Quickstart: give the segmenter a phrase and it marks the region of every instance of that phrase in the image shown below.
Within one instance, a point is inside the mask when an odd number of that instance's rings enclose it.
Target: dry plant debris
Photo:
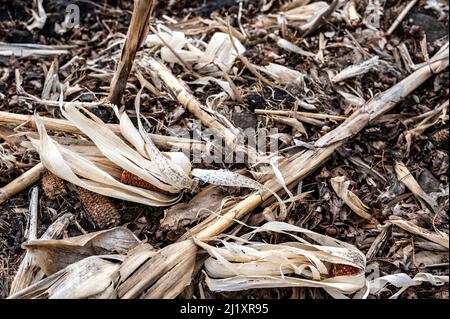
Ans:
[[[154,0],[78,2],[80,16],[72,17],[62,2],[20,0],[0,7],[0,298],[272,298],[448,298],[449,200],[448,157],[449,87],[448,1],[442,0],[389,1],[370,0],[178,1],[163,2]]]

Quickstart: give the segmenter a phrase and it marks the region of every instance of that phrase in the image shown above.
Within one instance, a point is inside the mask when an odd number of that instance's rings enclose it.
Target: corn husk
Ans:
[[[327,236],[321,235],[299,227],[280,222],[270,222],[239,238],[224,236],[228,239],[233,239],[233,242],[221,240],[223,247],[215,247],[200,241],[195,242],[212,256],[205,263],[208,287],[213,291],[235,291],[256,288],[287,287],[319,287],[349,295],[360,290],[365,286],[365,257],[356,247]],[[293,232],[306,236],[307,240],[295,235],[289,234],[298,241],[281,243],[277,245],[248,241],[255,233],[270,231],[286,234]],[[338,276],[333,276],[333,267],[342,267],[349,266],[352,270],[349,274]]]
[[[176,195],[168,196],[156,192],[135,187],[121,183],[107,172],[86,157],[58,144],[47,135],[44,125],[37,118],[40,140],[31,140],[32,144],[38,151],[45,167],[57,176],[76,185],[102,195],[154,206],[167,206],[173,204],[180,198]],[[174,193],[180,190],[180,188],[170,184],[170,180],[160,171],[155,163],[141,155],[143,154],[149,157],[144,148],[145,144],[136,128],[131,129],[129,117],[123,116],[121,120],[121,132],[129,130],[126,136],[139,151],[134,149],[128,145],[108,128],[98,119],[89,119],[74,106],[69,106],[62,112],[69,120],[92,139],[103,157],[122,169],[130,172],[160,189]],[[190,164],[183,153],[171,154],[173,161],[179,161],[180,165]]]
[[[93,255],[125,254],[131,249],[138,245],[140,242],[129,229],[118,227],[109,230],[101,231],[66,239],[58,240],[44,239],[27,241],[22,245],[33,258],[42,271],[48,276],[80,260]]]
[[[154,206],[169,206],[175,204],[182,196],[176,194],[187,189],[192,190],[196,188],[199,179],[205,182],[236,187],[249,187],[255,189],[261,189],[262,185],[244,176],[225,170],[214,171],[200,170],[193,171],[189,160],[184,153],[175,152],[165,153],[160,152],[143,128],[139,111],[140,91],[136,99],[136,110],[138,121],[138,128],[135,127],[126,113],[120,113],[116,109],[116,114],[120,121],[120,131],[123,139],[110,130],[101,120],[81,107],[73,104],[64,105],[61,109],[63,115],[94,142],[96,149],[91,146],[83,150],[74,151],[68,147],[59,145],[48,136],[44,126],[39,117],[35,117],[40,137],[39,141],[31,138],[32,144],[40,154],[42,164],[55,175],[80,187],[102,195]],[[126,184],[119,181],[117,169],[131,173],[160,191],[142,188]],[[166,195],[161,192],[167,192],[174,195]],[[83,114],[82,110],[89,115]]]
[[[113,255],[109,256],[94,256],[86,258],[74,263],[46,278],[8,297],[8,299],[104,299],[113,299],[117,297],[115,288],[119,278],[119,273],[120,263],[124,258],[119,255]]]
[[[200,48],[202,43],[186,37],[183,32],[173,31],[166,27],[159,25],[160,31],[156,34],[148,35],[146,40],[145,45],[151,48],[160,48],[160,55],[162,60],[168,63],[174,63],[191,66],[201,74],[213,76],[220,76],[221,72],[230,72],[237,57],[245,52],[245,48],[237,38],[233,37],[234,46],[230,37],[227,33],[219,32],[214,33],[209,42],[204,45],[204,49]],[[220,64],[220,68],[216,67]]]

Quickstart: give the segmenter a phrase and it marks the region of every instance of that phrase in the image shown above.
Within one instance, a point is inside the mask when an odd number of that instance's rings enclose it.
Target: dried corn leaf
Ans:
[[[34,240],[21,244],[30,254],[35,260],[37,264],[43,271],[46,275],[50,275],[80,260],[90,256],[97,255],[120,254],[124,255],[131,249],[139,244],[140,242],[129,229],[119,227],[108,230],[101,231],[61,240]]]
[[[331,179],[331,184],[333,188],[336,193],[344,202],[346,204],[358,215],[363,218],[372,222],[375,224],[379,224],[377,220],[373,218],[368,207],[352,192],[348,190],[351,181],[346,181],[344,176],[339,176]]]
[[[216,186],[210,185],[197,194],[189,203],[180,203],[172,207],[164,212],[164,216],[160,223],[161,230],[174,232],[177,234],[184,230],[185,227],[193,223],[194,221],[203,219],[206,216],[211,214],[211,212],[218,212],[225,198],[226,194],[220,190],[220,188]]]
[[[434,233],[428,230],[418,226],[397,216],[392,216],[388,222],[391,223],[411,233],[422,237],[430,241],[438,244],[448,249],[449,247],[449,238],[448,234],[442,233],[440,234]]]
[[[403,183],[416,197],[421,203],[426,205],[430,209],[435,212],[437,212],[437,203],[432,197],[425,193],[421,187],[405,165],[401,161],[396,161],[394,167],[397,177],[397,179]]]
[[[124,257],[117,255],[110,256],[95,256],[89,257],[74,263],[46,278],[12,295],[7,299],[105,299],[115,299],[117,296],[115,288],[119,278],[119,273],[120,263]]]

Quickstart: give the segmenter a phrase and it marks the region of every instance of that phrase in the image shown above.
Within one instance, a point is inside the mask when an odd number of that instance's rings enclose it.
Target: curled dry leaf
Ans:
[[[398,180],[404,184],[414,195],[420,202],[420,203],[425,205],[434,212],[437,212],[437,204],[435,200],[430,196],[426,193],[424,191],[416,180],[405,165],[401,161],[396,161],[394,168]]]
[[[435,286],[441,286],[449,282],[449,276],[439,276],[427,273],[418,273],[412,278],[406,274],[402,273],[398,274],[389,275],[372,280],[368,284],[371,294],[377,294],[385,291],[388,285],[393,285],[401,289],[388,299],[395,299],[399,297],[406,289],[412,286],[416,286],[421,284],[425,282],[429,283]]]
[[[58,240],[45,239],[28,241],[22,245],[33,258],[44,273],[48,276],[80,260],[90,256],[97,255],[120,254],[124,255],[132,248],[138,245],[140,242],[129,229],[118,227],[110,230],[100,231],[66,239]]]
[[[226,194],[220,190],[219,186],[210,185],[197,194],[189,203],[179,203],[164,212],[164,216],[160,223],[160,228],[165,231],[169,230],[177,234],[184,230],[184,228],[194,222],[202,219],[213,212],[218,212],[221,207],[226,196]]]
[[[354,212],[359,216],[375,224],[379,224],[379,222],[371,215],[370,210],[354,193],[348,190],[351,181],[346,181],[344,176],[338,176],[330,180],[333,188],[336,193],[352,210]]]

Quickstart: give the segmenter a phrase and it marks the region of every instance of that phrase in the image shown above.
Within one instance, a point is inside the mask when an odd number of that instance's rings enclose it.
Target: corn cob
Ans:
[[[41,180],[41,185],[43,190],[48,199],[53,199],[60,195],[63,195],[67,193],[67,191],[65,187],[64,181],[57,176],[50,172],[46,172],[43,176]]]
[[[163,194],[170,195],[172,194],[168,192],[160,189],[151,184],[135,175],[125,170],[124,170],[121,175],[121,182],[127,185],[138,187],[152,191],[154,191]]]
[[[120,215],[115,207],[109,198],[105,196],[95,193],[77,186],[76,187],[76,191],[84,207],[86,217],[96,225],[100,229],[105,229],[113,227],[119,224],[121,219]]]
[[[331,269],[330,272],[331,277],[344,276],[354,275],[358,273],[361,270],[357,268],[349,265],[339,264],[333,264]]]
[[[431,138],[435,143],[439,144],[447,142],[449,138],[449,132],[448,128],[444,128],[432,134]]]

